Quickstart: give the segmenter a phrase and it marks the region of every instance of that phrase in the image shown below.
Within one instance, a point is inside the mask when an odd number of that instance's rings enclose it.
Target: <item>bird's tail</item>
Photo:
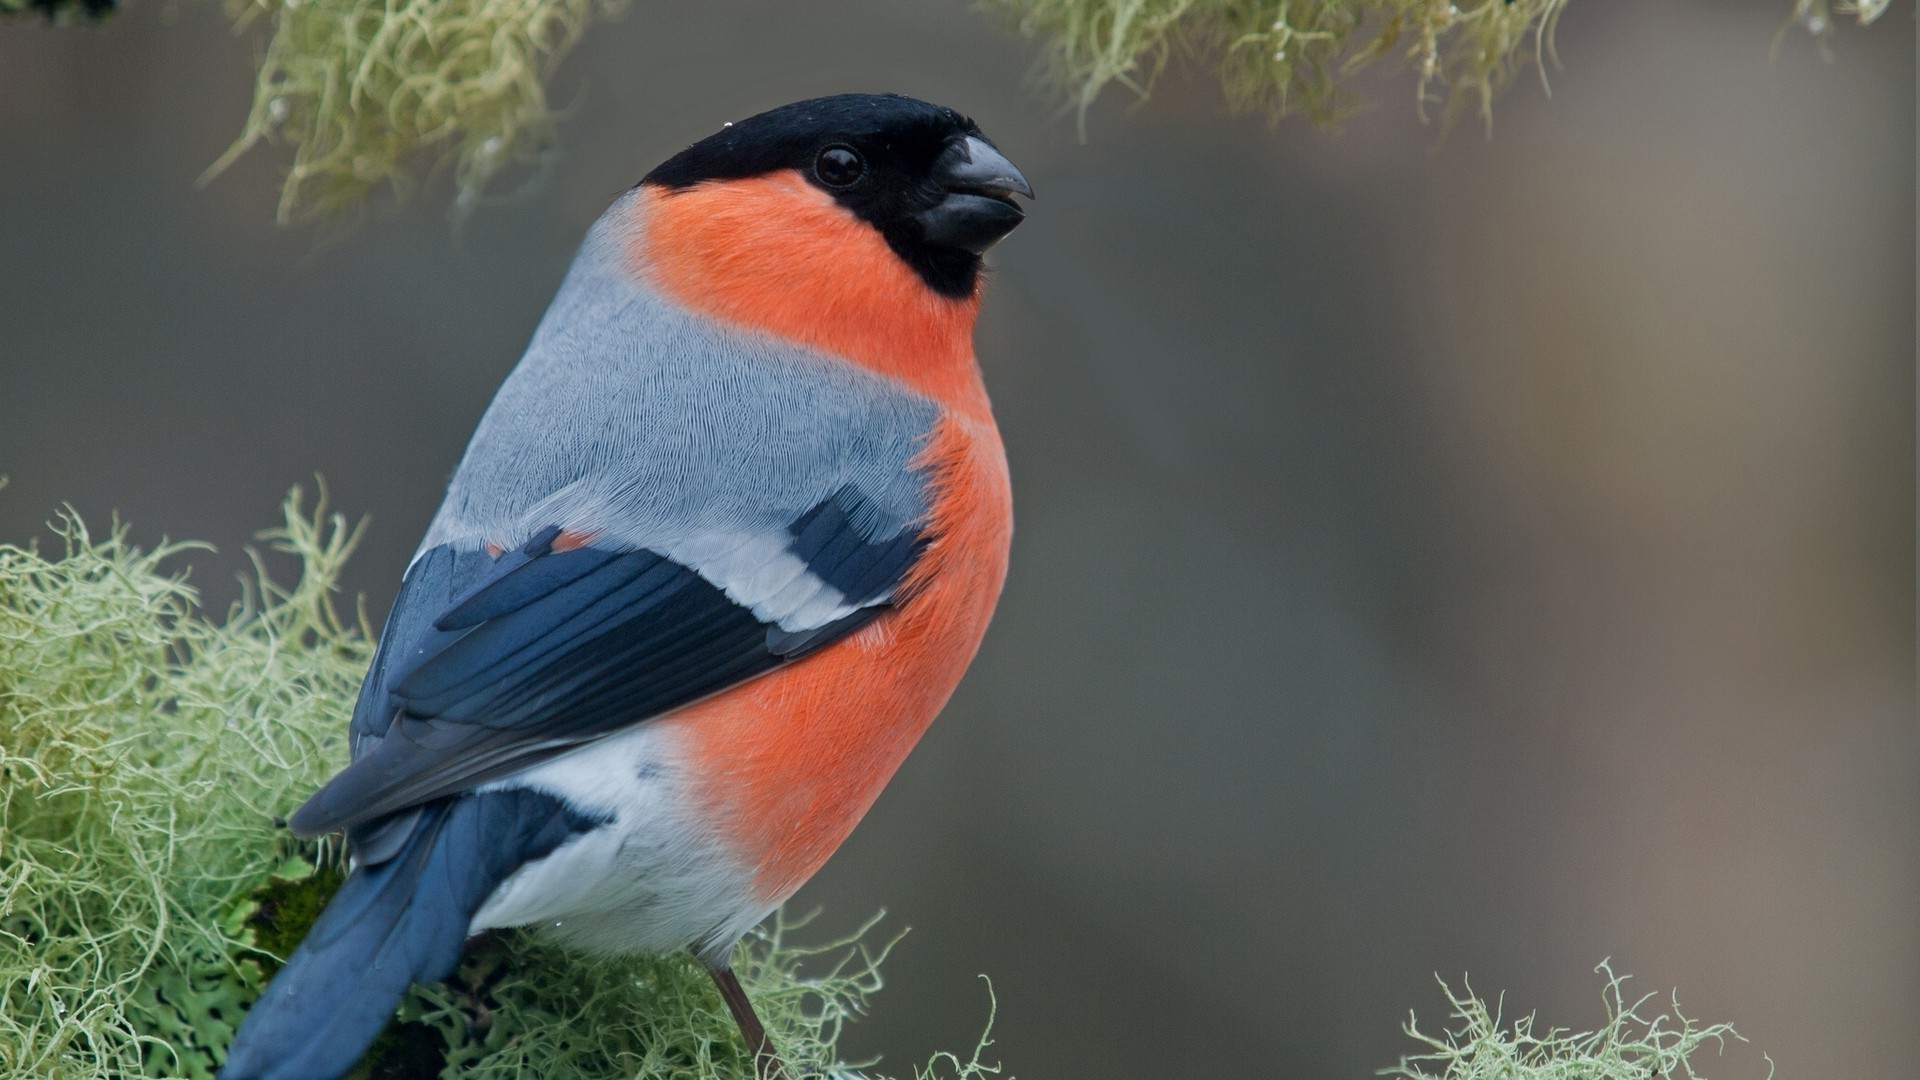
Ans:
[[[549,795],[522,789],[457,796],[426,805],[409,835],[392,856],[376,865],[357,867],[249,1013],[232,1044],[219,1080],[334,1080],[351,1070],[382,1030],[410,985],[448,978],[458,964],[472,917],[501,882],[526,862],[546,856],[572,836],[601,823],[578,815]]]

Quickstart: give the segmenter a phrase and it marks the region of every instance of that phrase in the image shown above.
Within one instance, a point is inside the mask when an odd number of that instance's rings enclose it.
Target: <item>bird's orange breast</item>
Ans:
[[[688,752],[702,818],[753,872],[756,893],[769,905],[786,899],[820,868],[851,832],[951,695],[977,651],[1005,579],[1011,531],[1010,491],[1002,446],[993,425],[951,416],[938,429],[921,462],[938,477],[930,522],[932,541],[907,581],[902,605],[850,637],[779,671],[663,719],[679,731]]]
[[[803,345],[881,375],[940,405],[943,415],[914,465],[930,476],[928,545],[899,593],[895,608],[859,632],[788,667],[665,717],[688,756],[700,817],[753,873],[755,892],[768,905],[783,900],[816,872],[848,836],[953,692],[979,647],[1005,578],[1011,531],[1011,501],[1005,457],[971,345],[979,298],[951,299],[933,292],[873,228],[792,171],[746,180],[709,183],[676,192],[642,189],[634,206],[628,253],[634,273],[681,304],[716,320]]]

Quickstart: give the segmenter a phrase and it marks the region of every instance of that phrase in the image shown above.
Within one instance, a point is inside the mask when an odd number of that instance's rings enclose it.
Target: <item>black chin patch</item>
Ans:
[[[927,286],[939,295],[952,299],[966,299],[975,294],[983,261],[980,255],[964,249],[928,244],[916,223],[909,223],[915,227],[882,228],[882,232],[894,252],[909,265]]]

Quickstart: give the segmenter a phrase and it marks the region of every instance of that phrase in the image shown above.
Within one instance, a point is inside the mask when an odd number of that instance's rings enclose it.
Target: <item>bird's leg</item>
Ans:
[[[788,1075],[767,1034],[738,980],[729,967],[708,968],[710,974],[732,1014],[754,1059],[756,1076],[761,1080],[788,1080]]]

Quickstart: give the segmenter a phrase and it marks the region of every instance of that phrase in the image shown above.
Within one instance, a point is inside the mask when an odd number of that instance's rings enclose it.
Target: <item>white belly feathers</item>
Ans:
[[[728,855],[724,845],[698,824],[674,731],[664,725],[643,723],[477,791],[531,788],[566,800],[585,813],[612,818],[610,823],[568,841],[544,858],[525,864],[496,889],[470,922],[469,934],[495,928],[530,925],[559,942],[597,952],[669,952],[695,945],[706,959],[716,959],[771,909],[753,896],[751,873]]]

